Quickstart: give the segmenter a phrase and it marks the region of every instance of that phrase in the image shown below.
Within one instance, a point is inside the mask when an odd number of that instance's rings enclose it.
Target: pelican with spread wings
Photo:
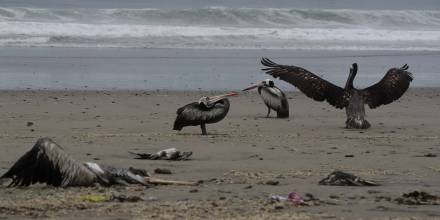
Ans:
[[[410,83],[413,79],[412,73],[407,71],[409,67],[406,64],[399,68],[391,68],[380,81],[373,85],[364,89],[358,89],[354,88],[353,83],[355,77],[357,73],[357,64],[353,63],[350,69],[349,76],[344,88],[335,85],[323,79],[309,71],[303,68],[295,66],[281,65],[274,62],[267,58],[262,58],[261,63],[265,66],[262,70],[276,78],[286,81],[296,87],[307,96],[317,101],[326,101],[331,105],[337,108],[341,109],[345,108],[347,117],[346,124],[346,128],[362,129],[366,129],[370,127],[370,123],[365,118],[365,109],[364,105],[366,104],[372,109],[391,103],[399,98],[406,92],[409,87]]]

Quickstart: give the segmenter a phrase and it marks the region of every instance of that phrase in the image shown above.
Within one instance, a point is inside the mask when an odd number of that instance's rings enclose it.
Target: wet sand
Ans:
[[[99,187],[59,189],[43,186],[15,189],[0,187],[0,219],[29,218],[35,217],[59,219],[87,218],[104,219],[135,218],[185,219],[354,219],[387,219],[391,217],[398,219],[436,219],[440,218],[439,206],[398,205],[393,199],[415,190],[421,190],[440,196],[440,119],[440,89],[410,89],[398,102],[373,110],[367,109],[368,119],[373,128],[362,131],[344,129],[345,111],[335,109],[326,103],[318,103],[297,92],[288,93],[291,111],[290,119],[265,118],[266,109],[256,92],[242,93],[240,97],[231,98],[231,108],[227,117],[221,122],[207,126],[209,136],[200,136],[200,127],[186,127],[179,133],[171,130],[177,108],[197,99],[203,94],[216,94],[216,92],[128,91],[1,91],[0,96],[0,173],[4,173],[20,155],[29,149],[39,137],[46,136],[52,138],[76,159],[124,167],[132,166],[144,168],[155,176],[166,179],[197,181],[204,182],[199,186],[155,186],[148,188],[138,186],[122,187]],[[333,170],[342,170],[382,184],[376,187],[321,186],[317,183]],[[127,151],[153,152],[169,147],[175,147],[183,151],[193,151],[193,161],[157,161],[135,160]],[[306,206],[295,206],[287,202],[271,202],[270,195],[286,196],[291,191],[304,196],[308,193],[317,198]],[[172,171],[172,175],[161,175],[152,173],[155,168],[167,168]],[[109,201],[89,202],[86,195],[101,196]],[[134,202],[120,201],[123,196],[140,200]],[[278,185],[266,184],[270,180]]]
[[[348,75],[350,64],[356,62],[360,67],[354,85],[360,87],[367,87],[377,82],[391,67],[400,67],[406,63],[410,66],[409,70],[413,73],[416,79],[412,82],[411,87],[440,87],[437,62],[440,58],[440,52],[432,51],[395,51],[305,50],[289,50],[201,49],[141,49],[119,48],[80,48],[8,47],[0,50],[0,76],[3,80],[0,83],[1,90],[24,90],[28,89],[67,90],[166,90],[185,91],[239,89],[252,83],[261,81],[269,76],[259,69],[263,68],[260,62],[262,57],[268,57],[279,63],[300,66],[337,85],[344,85]],[[286,91],[292,91],[294,87],[283,81],[277,81],[277,86]]]

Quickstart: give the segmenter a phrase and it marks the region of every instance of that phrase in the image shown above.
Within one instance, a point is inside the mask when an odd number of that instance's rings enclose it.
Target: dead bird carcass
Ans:
[[[137,184],[147,186],[151,184],[166,184],[189,185],[194,185],[194,183],[189,182],[165,180],[157,179],[150,177],[146,171],[142,169],[130,168],[126,169],[89,162],[82,163],[75,160],[65,153],[63,148],[47,137],[45,138],[40,138],[31,149],[18,159],[8,171],[0,177],[1,182],[5,179],[9,179],[13,180],[9,184],[10,187],[21,186],[28,186],[39,183],[45,184],[57,187],[92,186],[98,184],[105,186]]]
[[[157,152],[155,153],[138,153],[129,151],[129,153],[137,156],[136,160],[137,159],[156,160],[190,160],[190,158],[192,154],[192,152],[182,152],[178,150],[175,148],[169,148]]]
[[[331,173],[326,177],[320,181],[319,180],[319,185],[324,185],[343,186],[379,186],[379,184],[372,181],[366,180],[363,179],[352,174],[340,171],[335,171]]]

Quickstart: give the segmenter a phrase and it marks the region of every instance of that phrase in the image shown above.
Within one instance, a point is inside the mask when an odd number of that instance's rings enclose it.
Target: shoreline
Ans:
[[[79,92],[86,93],[98,93],[102,92],[117,93],[131,93],[135,92],[140,93],[195,93],[202,93],[199,95],[203,95],[203,93],[210,93],[208,94],[216,93],[233,92],[237,92],[246,94],[246,92],[241,91],[242,89],[235,89],[227,90],[229,89],[207,90],[184,90],[162,89],[156,89],[152,90],[144,89],[107,89],[109,90],[101,89],[42,89],[0,89],[0,92],[11,93],[19,93],[24,92],[22,93],[28,92],[35,93],[39,92],[46,93],[59,93],[66,92],[81,93]],[[412,91],[416,92],[417,91],[430,90],[435,92],[440,89],[440,86],[426,87],[414,87],[410,86],[406,92]],[[290,90],[283,90],[284,92],[289,93],[296,93],[305,95],[295,87],[292,84]],[[243,88],[247,86],[245,85]]]
[[[261,70],[262,66],[260,62],[261,57],[269,57],[280,64],[295,65],[305,68],[331,82],[336,85],[344,85],[348,74],[348,66],[355,62],[359,64],[359,73],[355,81],[355,86],[360,88],[369,86],[379,81],[390,68],[401,66],[406,63],[410,66],[409,71],[413,73],[415,78],[411,86],[416,87],[440,87],[440,81],[437,76],[438,69],[435,64],[440,57],[440,53],[417,54],[358,51],[351,52],[343,51],[253,50],[207,50],[185,49],[117,49],[69,48],[6,48],[0,51],[0,64],[2,68],[0,88],[4,90],[14,89],[18,90],[47,88],[53,90],[122,90],[164,90],[238,90],[252,83],[258,82],[270,77]],[[276,80],[276,85],[287,92],[294,88],[286,82]]]

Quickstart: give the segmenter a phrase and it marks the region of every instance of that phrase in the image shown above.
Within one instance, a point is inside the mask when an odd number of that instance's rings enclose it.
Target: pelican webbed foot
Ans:
[[[359,118],[347,118],[346,123],[346,128],[349,129],[367,129],[371,126],[369,122],[367,120]]]

